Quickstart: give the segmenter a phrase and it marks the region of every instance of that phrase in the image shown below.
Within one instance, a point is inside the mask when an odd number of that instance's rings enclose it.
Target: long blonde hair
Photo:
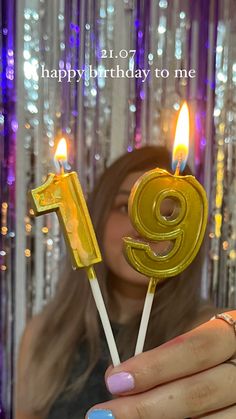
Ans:
[[[92,297],[90,287],[83,270],[77,271],[72,270],[68,261],[62,263],[62,275],[54,298],[49,302],[39,316],[37,328],[33,334],[28,351],[28,358],[22,375],[19,379],[20,385],[19,398],[18,402],[25,410],[40,413],[46,413],[60,393],[65,389],[69,394],[80,391],[98,360],[100,356],[100,325],[95,304]],[[200,276],[199,271],[201,255],[199,255],[193,264],[181,275],[168,281],[160,287],[156,295],[149,326],[145,349],[150,349],[185,331],[196,316],[200,303],[199,288]],[[149,169],[159,166],[168,170],[170,166],[170,156],[165,148],[148,146],[124,155],[109,167],[102,176],[89,200],[90,213],[102,253],[103,234],[105,223],[117,193],[121,184],[128,174],[137,171]],[[118,346],[122,359],[132,356],[137,335],[138,326],[140,319],[140,314],[123,328],[118,337]],[[75,355],[83,342],[87,342],[88,354],[88,365],[83,374],[71,385],[67,385],[69,372]],[[108,301],[107,281],[108,271],[104,263],[100,263],[96,268],[106,306]],[[188,168],[184,174],[190,173]]]

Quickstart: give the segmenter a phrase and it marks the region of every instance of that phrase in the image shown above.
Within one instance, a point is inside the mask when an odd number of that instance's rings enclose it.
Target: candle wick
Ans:
[[[63,175],[64,173],[64,166],[62,161],[60,160],[58,160],[58,161],[60,168],[60,174]]]
[[[182,159],[179,159],[176,167],[175,174],[173,175],[178,176],[179,176],[181,164],[182,163]]]

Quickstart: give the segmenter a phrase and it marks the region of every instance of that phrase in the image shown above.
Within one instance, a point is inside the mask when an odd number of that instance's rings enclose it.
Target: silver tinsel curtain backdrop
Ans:
[[[236,12],[236,0],[58,0],[0,0],[0,66],[1,238],[0,256],[1,278],[1,345],[0,349],[1,385],[0,418],[11,418],[13,409],[13,384],[15,373],[15,361],[19,340],[27,319],[39,311],[53,294],[58,277],[60,258],[65,249],[55,214],[34,219],[28,199],[28,191],[43,183],[49,171],[53,170],[53,158],[55,139],[62,133],[67,136],[70,151],[68,167],[77,170],[85,193],[91,190],[96,179],[106,166],[122,153],[149,143],[167,145],[171,150],[177,113],[184,98],[188,101],[195,132],[191,139],[190,163],[196,175],[206,188],[210,204],[207,249],[202,284],[202,294],[206,299],[211,295],[219,306],[236,308]],[[106,69],[118,69],[122,71],[150,70],[147,79],[131,77],[104,77]],[[68,77],[75,69],[83,71],[83,77]],[[175,70],[181,70],[183,77],[174,77]],[[92,77],[89,68],[97,71],[98,77]]]

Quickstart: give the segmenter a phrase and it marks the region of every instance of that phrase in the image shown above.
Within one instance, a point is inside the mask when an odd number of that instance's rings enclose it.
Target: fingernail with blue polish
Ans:
[[[88,414],[88,419],[115,419],[115,417],[112,412],[111,410],[97,409],[96,409],[92,411]]]

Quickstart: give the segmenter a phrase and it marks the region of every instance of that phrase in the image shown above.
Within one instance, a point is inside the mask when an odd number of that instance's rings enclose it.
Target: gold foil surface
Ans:
[[[177,275],[185,269],[193,260],[197,254],[203,239],[207,222],[208,204],[205,190],[193,176],[175,176],[162,169],[155,169],[145,173],[136,183],[133,188],[129,200],[129,214],[132,222],[135,228],[140,235],[140,241],[129,237],[124,238],[125,253],[128,261],[135,269],[149,277],[155,277],[161,280]],[[160,241],[170,242],[171,250],[165,254],[159,254],[152,249],[152,245]],[[166,200],[171,200],[174,204],[174,208],[172,213],[164,216],[161,211],[161,204]]]
[[[80,184],[76,173],[73,172],[61,175],[50,174],[43,185],[31,191],[31,195],[33,200],[33,208],[36,216],[56,211],[59,220],[67,246],[67,248],[71,256],[73,267],[78,268],[90,266],[101,261],[101,255],[90,217]]]

